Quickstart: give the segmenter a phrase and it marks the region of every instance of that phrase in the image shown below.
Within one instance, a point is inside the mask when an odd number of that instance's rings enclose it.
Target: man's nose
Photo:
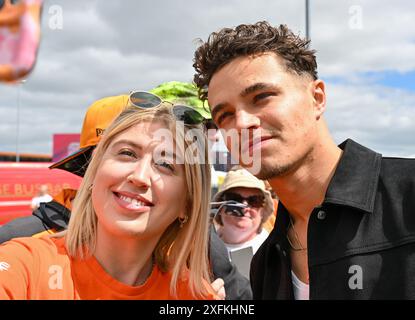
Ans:
[[[258,117],[253,114],[248,112],[245,110],[241,109],[236,112],[235,117],[236,119],[235,126],[237,130],[248,129],[256,128],[259,127],[260,123]]]

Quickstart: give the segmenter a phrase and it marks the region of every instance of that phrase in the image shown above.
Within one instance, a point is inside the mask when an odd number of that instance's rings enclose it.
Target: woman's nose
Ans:
[[[136,165],[134,169],[127,178],[128,181],[134,184],[139,187],[142,187],[149,188],[151,184],[151,159],[142,158]]]

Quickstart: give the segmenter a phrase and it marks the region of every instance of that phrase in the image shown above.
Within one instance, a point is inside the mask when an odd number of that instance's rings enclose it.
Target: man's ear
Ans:
[[[322,116],[326,109],[326,99],[325,88],[325,84],[322,80],[318,79],[314,80],[312,86],[312,90],[313,100],[316,118],[318,120]]]

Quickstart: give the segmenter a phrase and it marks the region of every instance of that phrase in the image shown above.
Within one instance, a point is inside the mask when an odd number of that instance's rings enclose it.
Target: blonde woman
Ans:
[[[210,170],[204,146],[205,139],[197,115],[181,106],[171,106],[149,93],[137,92],[130,96],[131,105],[108,128],[95,150],[74,203],[72,215],[67,231],[54,238],[19,238],[0,246],[0,299],[209,299],[216,298],[210,285],[207,253]],[[174,138],[173,143],[167,143],[160,137],[167,132]],[[175,122],[178,118],[186,124],[178,128]],[[185,136],[192,130],[191,138]],[[189,159],[196,153],[196,159]],[[193,152],[186,152],[191,147]]]

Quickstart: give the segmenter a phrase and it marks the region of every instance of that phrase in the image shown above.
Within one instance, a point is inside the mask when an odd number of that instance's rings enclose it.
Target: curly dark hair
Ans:
[[[205,43],[201,42],[195,53],[193,66],[196,72],[194,76],[194,82],[198,88],[200,99],[207,100],[207,87],[214,73],[232,60],[240,56],[257,55],[268,52],[272,52],[276,54],[284,60],[286,64],[287,70],[294,72],[299,75],[308,74],[315,80],[317,77],[317,64],[314,50],[309,49],[309,45],[310,41],[303,39],[296,35],[285,25],[274,27],[265,21],[261,21],[254,24],[242,24],[234,28],[224,28],[217,32],[213,32]]]

